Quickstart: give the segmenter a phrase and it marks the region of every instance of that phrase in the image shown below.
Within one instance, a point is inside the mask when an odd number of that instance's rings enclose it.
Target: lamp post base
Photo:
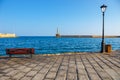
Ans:
[[[101,45],[101,53],[105,53],[105,44],[102,40]]]

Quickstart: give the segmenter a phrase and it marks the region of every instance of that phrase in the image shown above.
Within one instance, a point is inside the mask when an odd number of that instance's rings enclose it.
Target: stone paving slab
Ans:
[[[34,55],[33,58],[19,57],[11,57],[13,58],[5,57],[1,57],[0,55],[0,80],[120,80],[120,58],[117,56],[116,58],[114,54],[114,56],[97,53],[68,53],[70,54],[65,53],[67,54],[55,55]]]

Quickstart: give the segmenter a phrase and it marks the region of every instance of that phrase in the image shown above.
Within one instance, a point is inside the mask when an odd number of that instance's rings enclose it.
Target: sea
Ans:
[[[0,38],[0,55],[6,55],[6,48],[34,48],[35,50],[35,54],[59,54],[71,52],[89,52],[93,53],[96,52],[94,53],[100,52],[101,48],[101,43],[102,39],[100,38],[57,38],[54,36],[19,36],[21,37],[11,38]],[[106,45],[109,44],[111,45],[113,51],[114,50],[120,50],[120,38],[105,38],[105,41]]]

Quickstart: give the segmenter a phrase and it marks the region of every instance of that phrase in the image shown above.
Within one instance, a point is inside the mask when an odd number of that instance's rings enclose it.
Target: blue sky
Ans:
[[[56,33],[57,26],[59,29],[60,34],[82,35],[101,35],[102,27],[102,13],[100,7],[102,4],[106,4],[108,6],[106,11],[105,14],[105,35],[120,35],[120,0],[0,0],[0,33],[14,33],[19,36],[54,36]]]

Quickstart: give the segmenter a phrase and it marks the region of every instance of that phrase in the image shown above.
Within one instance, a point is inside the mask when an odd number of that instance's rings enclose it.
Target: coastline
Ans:
[[[118,57],[116,56],[120,57],[120,50],[113,50],[109,53],[105,52],[106,53],[94,52],[71,52],[57,53],[43,53],[45,54],[40,53],[38,54],[39,53],[35,54],[34,55],[38,56],[36,55],[47,56],[54,56],[65,55],[69,55],[82,54],[103,54],[113,56],[114,56]],[[8,55],[0,55],[0,57],[8,57]],[[19,56],[18,54],[17,56]]]
[[[59,53],[53,54],[55,53],[51,54],[48,53],[44,54],[34,54],[36,55],[49,56],[62,55],[68,55],[81,54],[103,54],[111,56],[118,57],[120,58],[120,50],[113,50],[109,53],[105,52],[106,53],[94,52],[71,52]]]

